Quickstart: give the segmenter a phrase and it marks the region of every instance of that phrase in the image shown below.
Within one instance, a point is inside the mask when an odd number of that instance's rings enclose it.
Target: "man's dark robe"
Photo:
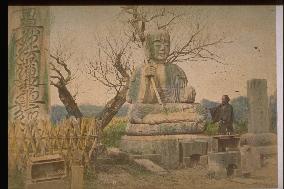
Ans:
[[[226,103],[228,104],[222,104],[216,107],[210,109],[210,113],[212,118],[213,123],[219,122],[219,133],[222,134],[226,134],[226,130],[228,132],[233,132],[233,121],[234,117],[233,112],[233,108],[230,104]]]

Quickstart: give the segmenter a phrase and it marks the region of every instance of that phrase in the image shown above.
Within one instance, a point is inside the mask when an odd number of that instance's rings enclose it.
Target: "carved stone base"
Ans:
[[[202,133],[204,129],[204,125],[203,123],[189,122],[177,122],[175,123],[170,123],[152,124],[154,125],[146,124],[133,124],[129,123],[127,126],[126,130],[126,134],[131,136],[144,136],[163,135],[167,135],[186,134],[193,134]]]
[[[164,135],[160,136],[123,136],[120,143],[120,150],[129,153],[133,155],[138,155],[143,156],[145,159],[147,155],[151,154],[151,157],[157,156],[161,157],[160,161],[161,162],[157,161],[158,164],[167,169],[174,169],[179,167],[183,160],[183,154],[188,154],[197,153],[202,155],[208,152],[200,153],[198,149],[186,148],[182,148],[182,144],[187,144],[187,145],[191,144],[195,147],[198,147],[202,139],[203,143],[210,140],[210,137],[203,135]],[[194,143],[196,141],[196,146]],[[151,159],[150,157],[146,159]],[[201,150],[202,152],[205,150]]]

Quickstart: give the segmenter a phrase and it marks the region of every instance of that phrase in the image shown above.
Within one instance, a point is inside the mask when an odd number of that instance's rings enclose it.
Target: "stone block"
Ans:
[[[209,178],[212,178],[217,179],[226,178],[227,176],[227,172],[226,168],[223,164],[215,163],[211,162],[213,163],[207,164],[209,165],[208,172]]]
[[[120,142],[120,150],[127,153],[132,156],[136,156],[145,159],[149,159],[156,163],[157,163],[165,168],[171,169],[172,168],[178,168],[179,164],[183,162],[183,156],[179,153],[183,150],[179,150],[181,142],[188,142],[196,140],[197,141],[201,141],[206,143],[210,138],[204,135],[162,135],[160,136],[123,136]]]
[[[186,167],[190,167],[191,168],[196,166],[199,165],[206,167],[208,164],[208,156],[206,155],[202,156],[196,155],[192,155],[194,156],[187,157],[183,157],[183,163]]]
[[[241,165],[242,173],[245,174],[249,174],[253,172],[261,167],[261,158],[259,153],[255,147],[249,146],[242,146],[244,147],[240,147],[241,159]]]
[[[122,151],[127,152],[133,154],[139,155],[146,154],[157,154],[158,150],[160,145],[159,140],[148,140],[144,139],[144,136],[139,136],[138,138],[128,137],[123,137],[120,143],[120,147],[119,147]]]
[[[207,153],[208,146],[208,142],[199,140],[194,140],[196,141],[188,142],[181,142],[181,148],[183,156],[184,157],[189,157],[195,154],[202,155],[206,155]]]
[[[200,156],[200,160],[199,163],[200,165],[205,167],[208,166],[208,155],[202,155],[204,156]]]
[[[179,145],[178,140],[174,139],[167,139],[169,140],[164,140],[160,141],[159,155],[160,154],[161,154],[162,162],[163,166],[168,169],[174,169],[178,168],[179,164],[180,164],[179,149]]]
[[[240,169],[241,167],[241,155],[239,151],[232,151],[228,152],[208,153],[208,164],[209,172],[213,178],[224,178],[235,174],[235,169]]]

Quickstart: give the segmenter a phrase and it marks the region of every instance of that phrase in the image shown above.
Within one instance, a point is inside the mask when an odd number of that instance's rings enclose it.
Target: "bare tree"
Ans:
[[[116,40],[111,40],[107,37],[104,43],[98,41],[98,54],[97,59],[89,61],[86,67],[87,73],[96,81],[100,82],[111,90],[113,89],[115,92],[115,96],[107,102],[104,108],[96,118],[101,121],[101,128],[103,129],[109,123],[125,102],[129,84],[130,76],[133,70],[133,66],[131,64],[130,56],[127,52],[129,47],[129,41],[125,42],[125,43],[121,40],[119,44]]]
[[[55,49],[54,51],[50,53],[50,61],[49,63],[51,72],[53,73],[50,75],[50,84],[57,88],[58,92],[59,98],[64,105],[68,114],[69,118],[71,116],[75,116],[76,118],[80,118],[83,116],[77,105],[76,101],[76,97],[78,93],[78,89],[73,96],[67,86],[73,80],[77,77],[76,74],[78,72],[78,68],[73,75],[69,67],[70,60],[73,54],[73,52],[72,52],[67,49],[62,48],[62,44],[59,44]]]

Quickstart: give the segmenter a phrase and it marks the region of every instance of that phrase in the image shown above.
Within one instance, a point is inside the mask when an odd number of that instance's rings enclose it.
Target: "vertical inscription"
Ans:
[[[43,26],[35,26],[36,13],[35,9],[23,9],[22,11],[21,26],[13,31],[15,34],[15,70],[14,85],[12,90],[13,94],[11,112],[10,117],[11,115],[13,119],[26,120],[38,119],[41,112],[40,110],[44,103],[41,98],[40,86],[45,84],[40,83],[41,66],[43,46]]]
[[[41,52],[42,34],[43,28],[35,26],[27,26],[16,30],[16,60],[15,65],[16,73],[14,83],[14,98],[12,102],[13,115],[14,119],[18,119],[22,120],[26,118],[27,120],[36,119],[38,118],[40,106],[39,103],[40,103],[39,78],[39,66],[41,58]]]

